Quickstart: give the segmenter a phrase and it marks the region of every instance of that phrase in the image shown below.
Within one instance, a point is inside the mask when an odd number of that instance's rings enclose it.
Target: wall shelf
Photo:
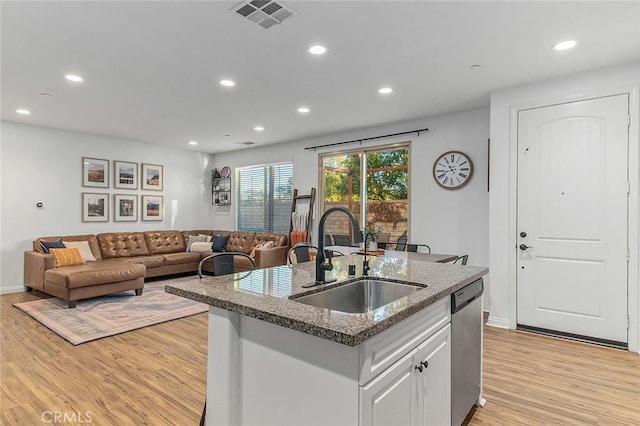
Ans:
[[[231,206],[231,176],[223,177],[221,176],[217,169],[212,170],[212,177],[211,181],[212,189],[212,205],[217,206]]]

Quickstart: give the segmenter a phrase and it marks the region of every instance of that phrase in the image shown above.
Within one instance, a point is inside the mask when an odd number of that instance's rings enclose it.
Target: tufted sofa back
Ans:
[[[149,251],[150,254],[162,254],[178,252],[185,252],[186,247],[182,232],[173,230],[163,230],[161,231],[146,231],[144,234]]]
[[[273,241],[275,247],[284,246],[288,245],[288,237],[283,234],[275,234],[257,233],[255,236],[255,240],[253,244],[255,245],[259,244],[263,244],[269,241]]]
[[[125,257],[149,255],[149,251],[144,234],[140,232],[132,232],[130,233],[107,233],[97,234],[97,239],[103,259],[121,257]]]
[[[249,232],[234,231],[229,233],[229,238],[226,247],[226,251],[242,252],[243,253],[249,254],[254,246],[255,233]],[[214,231],[214,235],[218,235],[218,231]]]

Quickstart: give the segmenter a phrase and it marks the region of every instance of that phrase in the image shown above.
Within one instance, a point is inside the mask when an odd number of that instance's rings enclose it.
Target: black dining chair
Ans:
[[[287,256],[289,264],[294,264],[298,263],[307,262],[311,260],[312,256],[311,250],[315,250],[317,254],[318,248],[311,244],[303,242],[297,244],[289,250]]]
[[[408,243],[407,246],[407,251],[410,252],[417,252],[430,254],[431,252],[431,247],[425,244],[414,244]],[[425,247],[427,251],[421,251],[423,250],[419,249],[421,247]]]
[[[348,247],[352,245],[351,239],[349,235],[339,234],[333,234],[334,245],[340,246],[344,246]]]
[[[468,258],[468,254],[460,256],[458,256],[455,260],[451,262],[452,264],[467,265]]]
[[[245,253],[235,252],[224,252],[210,255],[202,259],[199,264],[197,271],[200,279],[202,279],[205,274],[203,272],[203,267],[209,260],[212,264],[213,275],[217,276],[235,273],[235,266],[234,261],[236,257],[242,257],[248,259],[251,265],[250,270],[256,270],[255,260]]]
[[[378,242],[378,247],[381,249],[386,249],[396,251],[407,251],[407,243],[408,239],[407,235],[405,231],[398,239],[395,243]]]

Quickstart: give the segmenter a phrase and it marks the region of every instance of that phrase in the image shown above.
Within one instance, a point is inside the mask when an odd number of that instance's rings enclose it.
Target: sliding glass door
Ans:
[[[395,242],[399,236],[407,232],[409,223],[409,145],[397,146],[329,154],[321,156],[321,163],[322,207],[323,211],[335,206],[344,206],[355,214],[359,221],[361,227],[378,232],[378,242]],[[349,222],[345,215],[333,214],[327,220],[325,227],[325,244],[347,245],[352,241],[360,241],[360,236],[353,236],[350,227]]]

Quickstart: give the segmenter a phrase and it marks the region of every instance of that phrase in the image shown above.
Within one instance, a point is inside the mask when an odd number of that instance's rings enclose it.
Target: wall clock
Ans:
[[[461,188],[469,182],[473,174],[473,163],[467,154],[459,151],[449,151],[440,155],[436,160],[433,167],[433,176],[438,185],[446,189],[453,190]]]

